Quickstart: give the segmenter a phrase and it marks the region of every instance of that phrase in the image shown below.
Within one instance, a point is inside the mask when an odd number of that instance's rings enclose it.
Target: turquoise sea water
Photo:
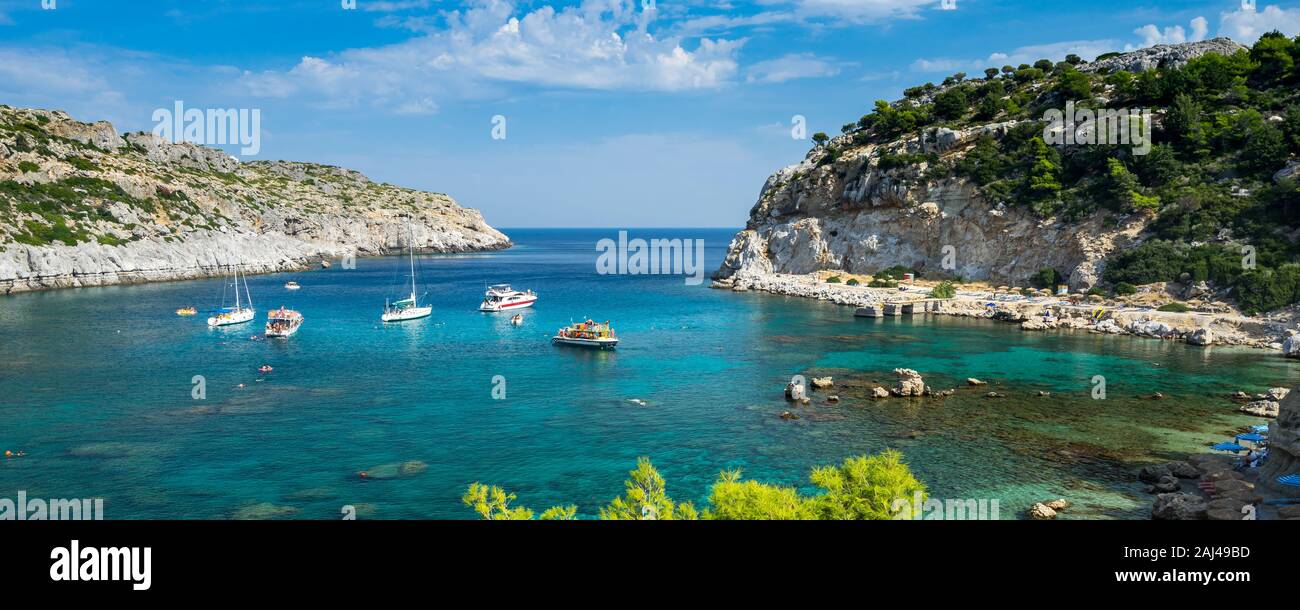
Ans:
[[[891,447],[900,449],[937,498],[997,498],[1007,519],[1035,501],[1064,496],[1077,502],[1072,517],[1140,517],[1149,501],[1130,474],[1135,464],[1198,448],[1248,423],[1222,395],[1300,382],[1300,366],[1264,352],[1081,333],[1028,333],[998,322],[949,318],[853,319],[851,309],[806,300],[687,286],[680,276],[602,276],[595,274],[596,240],[617,235],[613,230],[514,230],[515,248],[500,253],[422,257],[422,281],[435,310],[431,319],[386,326],[377,321],[385,298],[392,295],[401,258],[359,259],[356,268],[250,277],[249,284],[260,313],[255,324],[209,330],[200,316],[180,318],[172,310],[192,303],[204,311],[219,304],[223,282],[215,280],[53,291],[0,298],[0,449],[26,450],[24,458],[0,460],[0,497],[105,498],[106,518],[338,517],[344,504],[371,518],[469,518],[459,496],[473,480],[506,486],[531,508],[574,502],[585,517],[617,495],[637,456],[651,456],[676,499],[702,502],[719,470],[742,467],[748,477],[807,488],[808,468]],[[958,388],[954,398],[871,402],[861,398],[873,380],[891,384],[893,367],[915,368],[934,386]],[[616,351],[598,352],[552,346],[547,339],[561,325],[588,317],[612,321],[623,341]],[[508,325],[508,315],[476,312],[484,283],[508,282],[541,295],[522,327]],[[782,400],[782,386],[793,374],[834,374],[842,402],[794,408]],[[303,312],[307,320],[297,336],[256,342],[267,310],[283,304]],[[717,267],[732,230],[640,231],[646,237],[704,238],[708,272]],[[392,473],[391,463],[422,461],[428,469],[392,478],[361,478],[357,472]],[[1091,400],[1092,375],[1107,377],[1108,399]],[[195,375],[206,378],[206,400],[190,397]],[[496,375],[505,377],[506,400],[492,399]],[[963,379],[974,376],[992,382],[987,388],[964,388]],[[281,288],[289,278],[304,285],[297,293]],[[1008,394],[1006,400],[982,397],[990,388]],[[778,417],[786,409],[802,416],[793,422]],[[1166,400],[1143,398],[1158,390]]]

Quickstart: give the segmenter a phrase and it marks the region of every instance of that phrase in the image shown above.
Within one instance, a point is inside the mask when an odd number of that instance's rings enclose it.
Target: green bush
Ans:
[[[1128,295],[1136,294],[1136,287],[1129,283],[1125,282],[1120,282],[1114,286],[1114,294],[1123,296]]]
[[[902,280],[907,273],[915,274],[915,269],[901,265],[896,265],[885,269],[873,275],[874,278],[884,278],[896,280]]]
[[[871,282],[869,282],[868,286],[874,288],[897,288],[899,282],[885,278],[873,278]]]
[[[852,286],[856,286],[860,284],[859,280],[855,278],[850,278],[846,283],[846,285]]]
[[[1160,306],[1156,310],[1163,312],[1175,312],[1182,313],[1190,311],[1190,309],[1186,304],[1179,302],[1172,302]]]
[[[934,298],[940,298],[944,299],[953,298],[956,296],[956,288],[951,281],[943,281],[932,289],[930,296]]]
[[[29,161],[24,160],[24,161],[19,162],[18,167],[21,172],[34,172],[39,170],[40,168],[39,164]]]
[[[826,283],[831,284],[838,284],[842,282],[842,279],[838,276],[832,276],[826,279]]]
[[[1033,285],[1039,288],[1051,289],[1054,290],[1057,285],[1063,283],[1063,276],[1056,270],[1052,268],[1043,268],[1032,278]]]

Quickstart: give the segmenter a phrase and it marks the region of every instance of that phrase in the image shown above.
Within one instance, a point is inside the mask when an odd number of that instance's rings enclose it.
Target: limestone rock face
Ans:
[[[1208,53],[1217,53],[1223,55],[1230,55],[1247,47],[1225,37],[1196,42],[1170,45],[1158,45],[1125,53],[1116,57],[1090,63],[1082,66],[1081,70],[1088,72],[1101,71],[1107,73],[1118,70],[1133,71],[1133,72],[1151,69],[1164,65],[1172,67],[1184,65],[1192,59]]]
[[[1294,335],[1287,338],[1283,343],[1282,349],[1285,356],[1293,358],[1300,358],[1300,335]]]
[[[82,123],[59,111],[0,108],[0,122],[39,129],[41,136],[0,129],[0,180],[18,183],[17,195],[38,203],[41,188],[74,195],[60,199],[60,217],[76,237],[74,245],[58,241],[40,244],[27,233],[27,222],[49,222],[36,214],[20,211],[0,221],[0,293],[63,287],[74,287],[219,276],[235,263],[251,274],[298,269],[315,260],[394,253],[408,245],[408,221],[415,249],[430,252],[484,251],[510,247],[509,238],[488,225],[477,210],[463,208],[446,195],[375,183],[356,171],[324,165],[279,161],[241,162],[220,150],[187,143],[172,143],[149,134],[119,135],[108,122]]]
[[[1269,458],[1260,468],[1260,480],[1261,485],[1294,495],[1295,488],[1288,488],[1275,483],[1278,476],[1300,472],[1300,393],[1293,388],[1280,403],[1276,420],[1270,424],[1269,437]]]
[[[966,157],[983,135],[999,139],[1019,125],[1015,120],[961,128],[938,126],[888,142],[855,142],[853,134],[838,135],[826,146],[813,147],[802,162],[777,170],[765,182],[743,231],[736,235],[714,279],[775,274],[801,275],[830,268],[856,274],[870,274],[895,265],[1009,285],[1023,285],[1040,270],[1052,267],[1066,276],[1071,290],[1088,290],[1100,282],[1108,255],[1138,244],[1151,216],[1136,213],[1116,219],[1101,213],[1075,221],[1039,217],[1027,208],[986,200],[966,178],[930,177],[928,160],[901,167],[882,161],[904,155],[938,155],[946,165]],[[1179,65],[1206,53],[1230,54],[1246,47],[1224,37],[1195,43],[1154,46],[1081,66],[1086,71],[1140,70],[1160,65]],[[926,103],[945,88],[940,87],[915,102]],[[944,269],[945,252],[951,252],[955,268]]]

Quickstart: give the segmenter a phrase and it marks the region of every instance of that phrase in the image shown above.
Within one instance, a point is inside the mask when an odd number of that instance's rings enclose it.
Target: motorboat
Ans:
[[[532,290],[522,291],[515,290],[508,284],[498,284],[487,288],[484,299],[479,308],[483,312],[496,312],[526,308],[533,306],[537,299],[537,295]]]

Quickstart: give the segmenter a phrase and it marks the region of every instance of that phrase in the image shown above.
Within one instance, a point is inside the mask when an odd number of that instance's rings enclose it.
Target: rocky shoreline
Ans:
[[[1198,346],[1233,345],[1272,350],[1300,358],[1300,340],[1296,330],[1278,322],[1265,321],[1233,314],[1163,312],[1152,309],[1116,306],[1108,304],[1073,304],[1059,297],[1010,297],[983,292],[959,291],[955,298],[940,300],[932,304],[929,313],[966,317],[989,318],[1017,324],[1025,331],[1059,329],[1175,340]],[[825,283],[815,274],[803,275],[739,273],[731,277],[715,280],[710,287],[740,292],[753,291],[815,299],[852,307],[862,307],[884,302],[902,302],[929,298],[928,289],[917,288],[904,290]]]
[[[233,264],[251,274],[300,270],[322,261],[395,253],[411,244],[421,252],[451,253],[499,250],[512,246],[508,237],[487,224],[479,211],[461,206],[449,196],[372,181],[359,172],[340,167],[289,161],[241,161],[216,148],[167,141],[148,133],[119,134],[108,122],[83,123],[60,111],[0,107],[0,294],[49,289],[192,279],[225,275]]]

